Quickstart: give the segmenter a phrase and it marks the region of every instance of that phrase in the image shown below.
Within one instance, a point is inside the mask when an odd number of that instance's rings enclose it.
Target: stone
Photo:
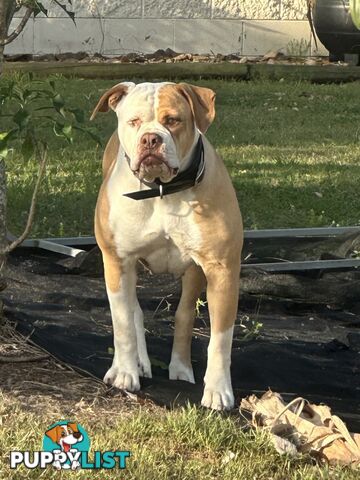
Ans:
[[[180,54],[173,58],[174,62],[188,61],[192,61],[193,58],[191,54],[187,53],[182,53],[184,54]]]
[[[264,61],[272,59],[273,60],[278,58],[283,55],[283,53],[279,51],[276,51],[270,50],[263,56],[262,60],[264,60]]]
[[[75,60],[73,61],[82,60],[88,57],[88,54],[85,52],[75,52],[77,53],[70,52],[67,52],[63,53],[54,54],[55,60],[61,61],[68,60]]]

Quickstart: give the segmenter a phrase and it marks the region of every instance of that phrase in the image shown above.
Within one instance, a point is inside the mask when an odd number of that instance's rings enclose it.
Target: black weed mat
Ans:
[[[351,430],[360,432],[360,299],[357,293],[360,281],[358,273],[327,274],[333,285],[337,281],[339,298],[326,287],[326,278],[318,273],[317,278],[301,275],[265,275],[260,272],[244,273],[238,316],[235,329],[232,359],[232,379],[237,400],[250,393],[260,393],[270,388],[290,399],[300,395],[314,402],[327,404],[344,419]],[[19,249],[9,259],[8,287],[3,293],[6,315],[24,335],[30,335],[33,341],[64,361],[102,378],[111,363],[113,341],[110,314],[102,276],[86,276],[83,270],[62,257],[35,249]],[[206,353],[209,336],[209,320],[206,309],[202,307],[200,318],[196,319],[192,351],[196,385],[185,382],[168,380],[166,367],[170,359],[173,331],[173,315],[179,299],[179,282],[167,275],[155,276],[142,272],[138,281],[138,294],[140,303],[144,311],[148,350],[153,366],[153,379],[142,379],[143,392],[160,404],[169,405],[200,401],[206,362]],[[278,286],[274,297],[274,285],[286,285],[284,296],[280,295]],[[252,292],[260,285],[269,286],[270,292]],[[258,337],[244,339],[244,334],[254,333],[259,328]],[[304,299],[299,293],[305,284]],[[313,290],[315,300],[310,298]]]

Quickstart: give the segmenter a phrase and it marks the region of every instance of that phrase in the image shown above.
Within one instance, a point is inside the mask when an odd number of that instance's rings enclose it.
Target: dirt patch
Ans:
[[[359,303],[355,301],[345,309],[342,305],[315,304],[299,300],[274,298],[270,295],[260,294],[255,295],[242,293],[233,346],[232,379],[237,400],[253,392],[262,392],[270,388],[281,393],[287,398],[302,396],[313,402],[325,402],[356,431],[360,429],[360,416],[359,407],[360,391],[356,380],[360,370],[358,349]],[[111,318],[102,277],[91,277],[74,273],[59,263],[60,257],[40,251],[19,250],[9,261],[9,285],[5,292],[5,314],[21,333],[63,362],[88,373],[100,380],[111,364],[113,349]],[[195,324],[193,343],[193,362],[196,385],[178,381],[169,381],[167,368],[170,358],[173,333],[173,315],[179,299],[179,283],[170,276],[153,276],[143,273],[139,278],[138,289],[139,299],[144,312],[149,354],[152,363],[153,379],[142,379],[142,400],[150,398],[157,404],[169,406],[193,402],[200,403],[209,334],[209,320],[206,308],[201,308]],[[7,390],[13,391],[17,383],[30,381],[41,382],[40,378],[51,378],[53,366],[45,359],[42,365],[32,361]],[[102,384],[92,379],[86,380],[78,378],[78,382],[74,377],[74,390],[77,382],[81,385],[78,399],[86,398],[86,392],[91,391],[91,397],[101,402],[107,400],[107,392]],[[48,394],[55,399],[62,392],[50,387]],[[50,369],[49,375],[40,368]],[[25,391],[30,384],[24,383]]]
[[[90,420],[99,416],[109,416],[113,417],[121,413],[131,412],[136,405],[146,405],[147,409],[156,408],[155,404],[144,396],[129,395],[116,389],[107,387],[102,381],[88,375],[82,375],[70,366],[58,360],[38,347],[29,343],[30,339],[20,334],[14,330],[14,326],[5,321],[0,327],[0,378],[1,392],[8,401],[16,401],[22,410],[37,414],[41,414],[46,411],[59,418],[67,417],[71,418],[80,415],[86,415]]]
[[[182,53],[176,52],[169,48],[167,49],[161,49],[149,54],[143,54],[138,52],[134,52],[115,56],[105,56],[99,53],[91,54],[84,52],[71,53],[71,52],[35,55],[31,54],[26,54],[6,55],[5,57],[7,62],[63,62],[86,63],[95,63],[93,64],[106,63],[113,64],[122,63],[126,64],[133,63],[137,64],[158,63],[220,63],[225,62],[245,64],[250,63],[282,64],[305,65],[326,65],[330,63],[328,57],[315,56],[311,57],[286,55],[281,51],[270,51],[262,56],[245,56],[234,53],[225,55],[218,53],[202,54]],[[336,62],[340,65],[348,65],[344,62]]]

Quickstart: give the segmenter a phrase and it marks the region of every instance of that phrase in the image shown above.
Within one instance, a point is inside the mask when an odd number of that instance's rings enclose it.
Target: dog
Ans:
[[[45,432],[45,435],[49,437],[52,441],[60,446],[60,450],[57,450],[53,452],[63,452],[67,453],[72,450],[74,445],[82,441],[84,436],[79,432],[78,427],[76,423],[68,423],[65,425],[58,425],[49,430]],[[56,468],[60,470],[62,468],[70,468],[73,470],[80,467],[80,463],[77,461],[73,461],[71,467],[67,464],[61,464],[60,461],[55,461],[53,465]]]
[[[217,410],[230,409],[235,405],[230,373],[233,328],[237,313],[243,229],[241,216],[236,195],[226,168],[205,135],[215,116],[215,92],[211,89],[183,83],[140,83],[123,82],[116,85],[102,95],[92,113],[91,120],[100,112],[114,111],[118,118],[118,127],[108,142],[103,156],[103,182],[100,189],[95,214],[95,236],[102,253],[106,287],[113,323],[115,352],[112,365],[104,377],[105,382],[121,389],[134,392],[140,389],[139,376],[152,378],[151,366],[147,351],[142,312],[136,294],[136,265],[139,260],[146,264],[154,274],[168,272],[182,278],[182,294],[175,316],[175,330],[168,378],[195,383],[191,360],[191,340],[197,300],[206,286],[211,328],[202,405]]]

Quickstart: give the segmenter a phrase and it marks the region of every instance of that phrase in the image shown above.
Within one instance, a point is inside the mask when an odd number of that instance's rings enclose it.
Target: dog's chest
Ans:
[[[119,256],[123,258],[131,256],[144,260],[148,267],[155,273],[172,273],[177,276],[182,275],[192,261],[192,254],[199,245],[200,236],[199,229],[194,220],[191,198],[188,194],[183,198],[178,194],[174,194],[172,198],[156,199],[135,204],[123,211],[123,215],[112,214],[112,228]]]

